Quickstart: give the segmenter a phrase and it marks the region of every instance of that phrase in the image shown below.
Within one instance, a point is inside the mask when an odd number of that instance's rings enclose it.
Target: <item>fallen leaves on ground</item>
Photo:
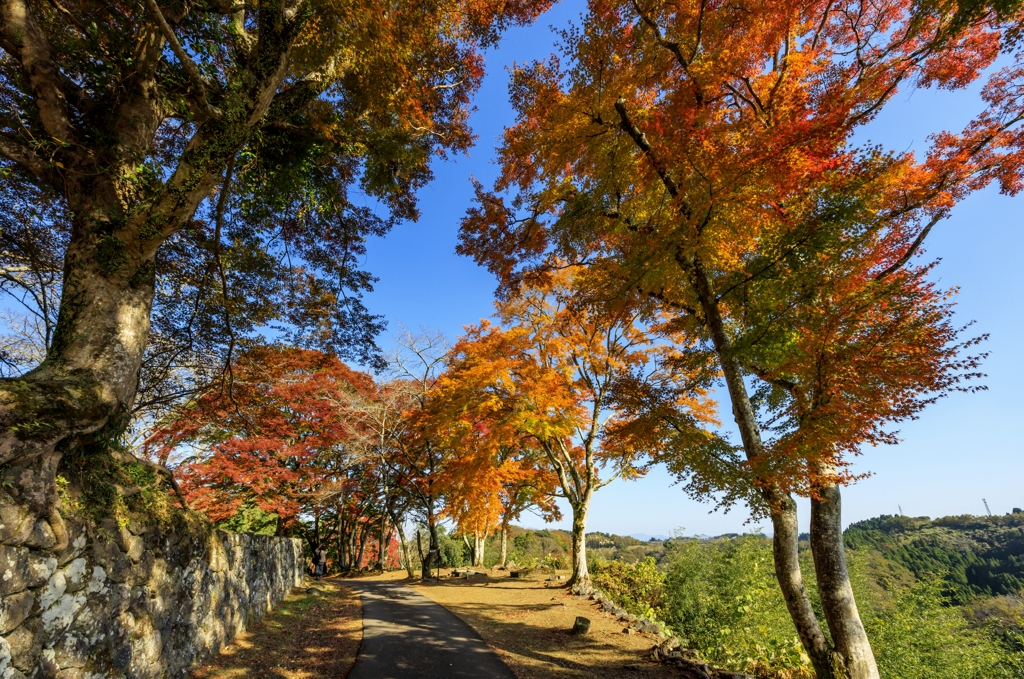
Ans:
[[[340,679],[346,676],[353,665],[362,637],[362,616],[360,599],[354,591],[334,581],[324,580],[315,584],[315,589],[322,591],[320,595],[307,593],[307,587],[298,588],[278,605],[273,612],[253,629],[241,635],[218,656],[192,674],[192,679],[231,679],[256,676],[262,679]]]

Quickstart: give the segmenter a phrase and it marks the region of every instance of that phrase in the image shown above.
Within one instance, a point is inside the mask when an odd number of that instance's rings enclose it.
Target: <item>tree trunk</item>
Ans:
[[[817,488],[818,498],[811,498],[811,515],[810,538],[818,588],[824,613],[836,652],[842,659],[842,665],[847,679],[879,679],[879,674],[871,646],[861,621],[847,570],[841,522],[841,493],[837,484]]]
[[[107,443],[124,432],[138,383],[138,376],[150,328],[149,316],[154,297],[154,261],[130,256],[121,243],[98,224],[87,220],[86,215],[75,215],[72,238],[65,257],[65,277],[58,320],[46,359],[35,369],[18,378],[0,379],[0,481],[16,504],[7,509],[0,538],[4,543],[60,551],[67,547],[67,533],[60,515],[55,478],[63,455],[107,455]],[[98,244],[111,243],[106,265],[96,263]],[[88,462],[76,462],[74,472]]]
[[[484,568],[485,552],[485,547],[486,533],[482,534],[477,532],[474,535],[474,560],[473,567]]]
[[[830,659],[831,651],[812,608],[804,586],[798,556],[798,528],[795,502],[788,494],[780,492],[770,480],[760,479],[762,490],[774,527],[773,551],[777,578],[799,637],[815,669],[818,679],[829,679],[833,676]],[[717,298],[712,288],[712,282],[699,257],[694,257],[689,263],[700,303],[729,394],[734,416],[748,462],[758,462],[764,452],[759,428],[738,361],[733,354],[731,343],[725,328]]]
[[[388,531],[387,514],[386,512],[382,512],[380,524],[379,542],[378,565],[381,570],[384,570],[385,553],[387,536]]]
[[[507,547],[509,527],[507,522],[503,522],[501,527],[500,544],[500,565],[503,569],[507,567]]]
[[[588,492],[583,503],[573,506],[573,517],[571,543],[572,574],[567,584],[573,591],[587,591],[591,586],[586,558],[586,542],[585,538],[586,520],[589,507],[590,494]]]
[[[399,516],[392,514],[392,522],[396,529],[398,535],[400,548],[400,565],[406,569],[409,578],[415,577],[415,568],[412,560],[411,545],[405,536],[403,523]]]
[[[428,529],[430,541],[429,548],[427,554],[422,557],[422,567],[421,574],[423,578],[429,578],[431,574],[431,569],[433,568],[435,559],[439,559],[439,544],[437,535],[437,531],[433,515],[431,513],[428,517]]]
[[[785,600],[787,608],[796,628],[802,644],[810,658],[818,679],[830,679],[833,675],[831,649],[823,633],[806,591],[799,561],[799,529],[796,503],[789,494],[778,493],[772,500],[771,518],[774,534],[772,543],[776,576]]]
[[[357,569],[361,569],[365,547],[372,531],[368,523],[364,523],[361,532],[358,552],[354,562]]]
[[[338,569],[342,571],[348,570],[348,552],[345,546],[345,515],[339,507],[338,512]]]

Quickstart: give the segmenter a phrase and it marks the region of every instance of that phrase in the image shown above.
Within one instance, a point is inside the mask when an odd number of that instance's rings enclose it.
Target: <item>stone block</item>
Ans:
[[[27,619],[18,627],[7,635],[11,656],[11,664],[16,668],[23,671],[30,671],[36,666],[42,650],[42,631],[41,620],[37,617]]]
[[[71,561],[63,570],[66,586],[66,591],[73,593],[81,590],[86,587],[91,574],[86,559],[80,557]]]
[[[49,553],[43,553],[33,551],[29,553],[27,567],[27,584],[29,588],[34,588],[39,587],[46,583],[55,571],[58,565],[57,559]]]
[[[28,565],[30,552],[27,548],[19,546],[0,546],[0,595],[9,595],[28,589],[29,581]]]
[[[16,504],[0,504],[0,543],[7,544],[23,544],[28,540],[32,533],[35,523],[35,517],[25,508]]]
[[[108,578],[115,582],[126,582],[132,570],[132,563],[125,553],[121,550],[114,540],[100,538],[93,545],[92,555],[95,562],[104,567]]]
[[[57,542],[56,537],[48,522],[39,518],[34,524],[31,532],[24,544],[29,547],[42,550],[48,550],[55,546]]]
[[[0,634],[6,634],[19,626],[30,614],[35,603],[35,598],[31,592],[27,590],[0,598]]]
[[[145,547],[144,540],[140,537],[132,535],[127,538],[127,548],[126,552],[129,559],[135,563],[139,563],[143,555]]]

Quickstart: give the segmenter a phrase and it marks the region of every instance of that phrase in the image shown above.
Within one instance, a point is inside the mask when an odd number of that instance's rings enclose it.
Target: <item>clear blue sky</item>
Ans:
[[[984,514],[983,497],[997,514],[1024,506],[1024,447],[1019,430],[1024,424],[1017,401],[1024,383],[1024,301],[1018,263],[1024,250],[1024,196],[1010,199],[990,189],[968,198],[928,236],[927,255],[942,260],[936,274],[943,285],[960,287],[958,318],[963,323],[974,320],[976,333],[989,333],[986,393],[951,396],[928,408],[918,420],[901,426],[902,444],[865,450],[854,469],[874,474],[844,492],[844,523],[902,510],[909,515]],[[488,184],[495,177],[494,150],[503,128],[514,121],[506,92],[508,65],[548,56],[555,39],[549,27],[564,27],[585,9],[582,1],[562,2],[529,28],[510,31],[498,49],[487,53],[487,76],[475,102],[478,108],[471,122],[479,140],[469,156],[435,164],[435,180],[420,193],[421,221],[398,226],[387,238],[371,242],[365,266],[381,279],[367,301],[370,310],[385,315],[394,330],[398,324],[438,328],[454,339],[465,326],[491,314],[495,280],[484,270],[454,252],[459,221],[472,198],[470,176]],[[747,531],[759,525],[747,523],[744,509],[709,514],[710,507],[688,500],[660,468],[639,481],[618,481],[596,493],[587,529],[623,534],[668,534],[680,527],[689,535]],[[896,150],[923,149],[928,133],[943,129],[959,130],[980,106],[976,89],[966,92],[903,91],[860,136]],[[522,524],[539,527],[541,520],[525,516]],[[807,503],[801,503],[801,524],[807,526]]]

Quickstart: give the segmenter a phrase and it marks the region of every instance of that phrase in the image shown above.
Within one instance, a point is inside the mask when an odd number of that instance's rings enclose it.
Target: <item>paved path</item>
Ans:
[[[515,675],[467,624],[443,607],[411,589],[397,583],[353,579],[343,582],[361,593],[363,608],[363,637],[356,661],[347,679],[515,679]]]

